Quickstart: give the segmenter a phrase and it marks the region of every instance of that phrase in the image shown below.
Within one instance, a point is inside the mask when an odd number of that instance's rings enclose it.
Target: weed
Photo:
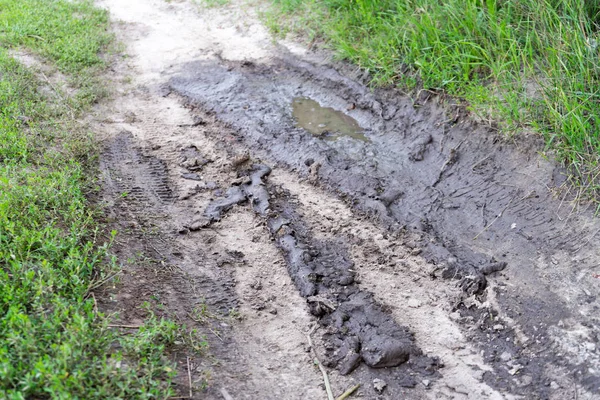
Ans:
[[[230,319],[241,321],[243,317],[241,313],[235,308],[233,308],[228,311],[228,315]]]
[[[224,6],[228,4],[229,4],[229,0],[194,0],[194,3],[200,6],[207,7],[205,8],[210,8]]]

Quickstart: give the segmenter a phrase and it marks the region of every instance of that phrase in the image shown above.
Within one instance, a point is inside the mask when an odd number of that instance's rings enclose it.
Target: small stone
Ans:
[[[413,308],[417,308],[421,307],[422,303],[419,300],[412,298],[407,301],[407,303],[408,307]]]
[[[595,351],[596,349],[596,344],[589,342],[588,342],[585,344],[586,350],[591,351]]]
[[[430,381],[430,380],[425,379],[422,381],[422,385],[423,384],[425,388],[429,388],[431,382]]]
[[[513,367],[513,368],[508,371],[510,375],[516,375],[522,368],[522,366],[518,364]]]
[[[493,330],[498,331],[505,329],[503,328],[505,327],[501,324],[497,324],[493,326]]]
[[[278,312],[276,308],[270,308],[268,312],[273,315],[277,315]]]
[[[384,381],[380,379],[377,378],[373,380],[373,386],[376,391],[381,394],[387,386],[387,383]]]
[[[550,384],[550,388],[554,390],[556,390],[560,388],[560,385],[554,381],[553,380]]]
[[[260,280],[256,279],[250,285],[250,287],[256,290],[261,290],[263,286]]]
[[[418,256],[422,251],[423,250],[419,248],[415,248],[409,253],[413,256]]]
[[[500,360],[505,361],[503,362],[508,362],[512,357],[510,353],[506,351],[500,355]]]

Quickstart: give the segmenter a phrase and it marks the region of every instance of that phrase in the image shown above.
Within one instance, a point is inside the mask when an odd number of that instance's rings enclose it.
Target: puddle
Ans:
[[[317,102],[309,98],[303,97],[298,97],[293,99],[292,105],[293,111],[293,116],[296,122],[297,126],[304,128],[312,134],[327,140],[336,140],[344,136],[365,142],[369,141],[360,125],[351,117],[342,112],[329,107],[323,107]]]

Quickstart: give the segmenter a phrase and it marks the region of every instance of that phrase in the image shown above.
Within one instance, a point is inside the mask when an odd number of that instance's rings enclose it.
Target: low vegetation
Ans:
[[[147,323],[130,335],[108,327],[108,321],[96,308],[91,291],[115,272],[115,264],[98,238],[101,234],[86,200],[86,193],[92,182],[89,177],[96,152],[94,141],[76,121],[76,116],[102,95],[98,74],[106,66],[100,55],[109,50],[113,40],[108,31],[108,15],[88,1],[66,0],[0,0],[0,399],[134,399],[165,398],[172,395],[171,382],[175,369],[164,353],[165,348],[184,342],[189,335],[181,326],[154,316],[149,310]],[[61,71],[75,90],[68,94],[41,72],[26,68],[12,56],[25,53],[42,61],[50,68]]]
[[[600,190],[600,46],[600,3],[595,0],[335,0],[271,0],[275,7],[266,14],[266,19],[274,33],[285,34],[289,29],[303,33],[313,39],[324,38],[339,57],[355,63],[372,75],[375,84],[397,86],[405,90],[425,89],[444,92],[464,100],[481,119],[509,134],[523,131],[536,132],[545,136],[548,149],[572,168],[576,181],[598,197]]]

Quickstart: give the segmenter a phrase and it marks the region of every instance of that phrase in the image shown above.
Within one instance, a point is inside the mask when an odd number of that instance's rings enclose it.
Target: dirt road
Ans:
[[[370,399],[592,399],[600,389],[597,322],[600,224],[574,203],[559,170],[536,153],[539,145],[533,137],[509,143],[490,130],[471,122],[465,112],[423,92],[416,103],[394,91],[370,91],[357,71],[290,42],[274,42],[256,17],[256,6],[239,0],[221,9],[202,9],[187,1],[141,0],[102,0],[97,3],[110,11],[117,34],[128,50],[109,78],[118,92],[110,102],[98,106],[91,122],[107,146],[101,161],[104,186],[103,197],[110,223],[120,232],[115,248],[124,270],[121,284],[100,303],[106,309],[119,311],[123,323],[139,323],[143,301],[206,334],[209,354],[191,360],[194,399],[327,399],[322,376],[308,341],[328,372],[335,397],[356,384],[362,385],[354,396]],[[188,395],[187,359],[179,358],[181,395]]]

